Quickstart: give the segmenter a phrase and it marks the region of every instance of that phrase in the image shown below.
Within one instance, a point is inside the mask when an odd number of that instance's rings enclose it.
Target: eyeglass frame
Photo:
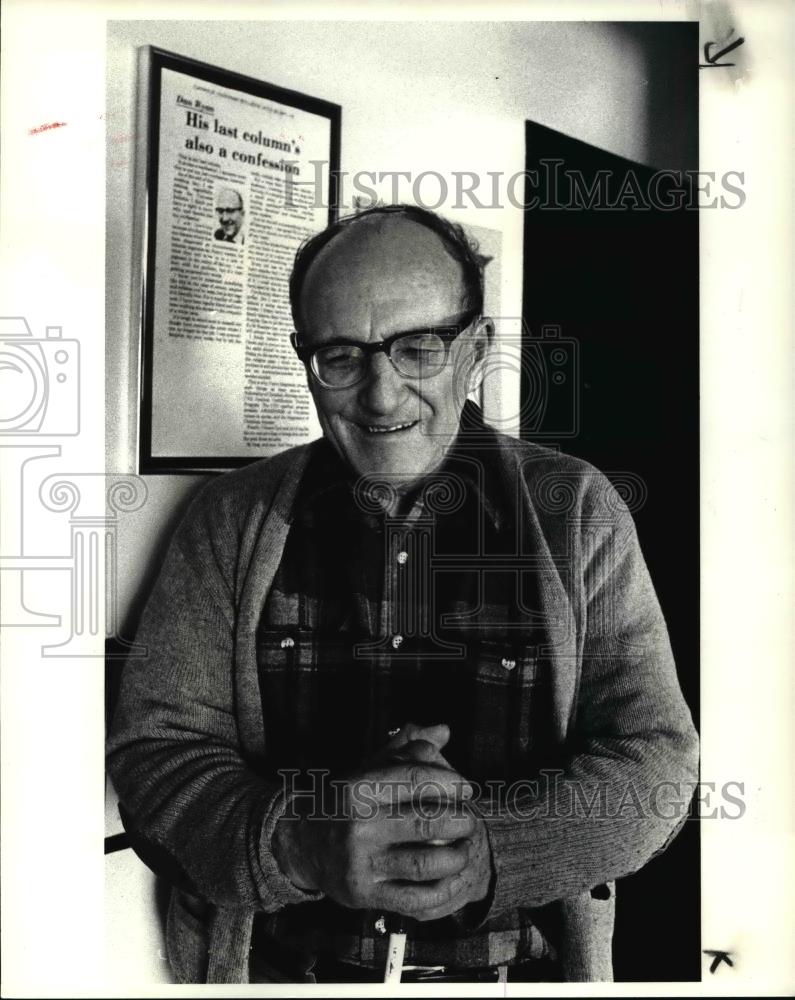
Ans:
[[[433,334],[441,338],[445,351],[445,357],[439,371],[428,377],[435,377],[447,366],[450,346],[480,315],[480,309],[476,308],[465,313],[458,323],[433,326],[398,332],[376,342],[365,342],[352,340],[345,338],[338,338],[313,346],[301,344],[297,330],[290,334],[290,342],[298,357],[322,387],[328,389],[349,389],[363,381],[367,374],[370,359],[377,353],[385,353],[391,365],[401,378],[418,379],[424,377],[420,375],[405,375],[391,358],[391,350],[394,343],[403,338],[414,337],[426,334]],[[322,381],[312,365],[315,353],[326,347],[353,346],[361,350],[368,364],[364,369],[361,377],[347,386],[337,386],[329,385]]]

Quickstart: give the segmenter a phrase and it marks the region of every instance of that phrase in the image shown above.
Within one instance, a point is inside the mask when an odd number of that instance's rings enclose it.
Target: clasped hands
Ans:
[[[320,891],[346,907],[384,910],[425,921],[443,918],[486,896],[493,871],[485,824],[470,805],[472,787],[451,767],[441,752],[451,736],[447,725],[421,727],[409,722],[371,759],[339,785],[342,808],[324,817],[304,795],[294,801],[299,818],[282,818],[276,825],[272,845],[277,864],[294,885],[305,890]]]

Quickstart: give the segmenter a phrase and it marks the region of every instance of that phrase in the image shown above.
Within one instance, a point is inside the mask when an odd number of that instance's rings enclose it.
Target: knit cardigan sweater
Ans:
[[[490,917],[515,907],[542,908],[568,981],[602,981],[612,979],[613,880],[635,871],[666,846],[681,826],[689,797],[683,790],[697,780],[697,735],[681,693],[662,614],[641,553],[632,517],[605,476],[583,461],[492,432],[490,440],[513,507],[522,552],[531,553],[549,642],[540,652],[551,659],[555,732],[565,764],[564,774],[515,802],[514,809],[486,810],[485,818],[495,870]],[[203,921],[186,912],[175,889],[167,929],[168,954],[178,979],[186,982],[247,983],[252,920],[257,911],[270,912],[308,897],[290,885],[273,860],[271,836],[285,805],[280,784],[263,770],[267,749],[257,677],[255,638],[260,613],[279,563],[290,525],[292,504],[313,445],[295,448],[211,481],[198,495],[173,540],[142,619],[136,640],[148,653],[127,663],[108,747],[108,764],[135,847],[149,865],[209,904]]]

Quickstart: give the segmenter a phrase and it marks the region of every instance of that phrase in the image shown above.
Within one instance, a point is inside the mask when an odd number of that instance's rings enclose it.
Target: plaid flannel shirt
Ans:
[[[533,606],[530,573],[517,589],[515,572],[499,570],[499,558],[516,552],[516,536],[509,505],[486,452],[466,447],[465,438],[454,447],[443,466],[400,502],[399,516],[385,516],[378,493],[390,490],[387,483],[363,491],[349,480],[341,461],[326,443],[319,447],[305,475],[284,553],[261,617],[257,635],[257,657],[269,768],[301,773],[291,778],[297,788],[319,769],[344,774],[385,744],[389,732],[409,721],[421,724],[448,723],[452,736],[443,753],[455,769],[478,784],[529,776],[545,762],[551,746],[549,690],[534,653],[539,636],[522,623],[521,607]],[[486,922],[487,900],[444,920],[411,924],[405,961],[409,964],[463,966],[507,964],[548,956],[550,949],[527,911],[515,910]],[[348,910],[327,899],[310,899],[260,917],[258,931],[287,951],[324,951],[349,962],[382,967],[387,949],[383,912]],[[483,557],[498,566],[485,572]]]

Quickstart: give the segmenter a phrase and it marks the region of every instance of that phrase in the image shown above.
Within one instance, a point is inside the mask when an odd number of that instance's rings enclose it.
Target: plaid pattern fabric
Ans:
[[[377,498],[384,486],[362,490],[346,478],[346,470],[329,445],[319,447],[306,473],[283,557],[261,615],[257,636],[257,658],[269,769],[349,771],[386,742],[388,732],[406,723],[449,723],[453,737],[443,753],[456,769],[485,788],[488,781],[527,778],[549,762],[549,685],[536,653],[541,638],[528,623],[527,609],[534,607],[532,573],[521,579],[507,565],[518,544],[510,500],[485,451],[468,448],[463,440],[451,452],[444,466],[400,503],[399,516],[385,517]],[[447,919],[410,926],[405,963],[469,967],[510,963],[550,956],[549,947],[527,911],[514,910],[483,924],[487,900]],[[383,965],[388,941],[377,912],[352,911],[324,899],[285,907],[274,915],[258,915],[266,934],[286,951],[325,950],[344,960],[367,965]]]

